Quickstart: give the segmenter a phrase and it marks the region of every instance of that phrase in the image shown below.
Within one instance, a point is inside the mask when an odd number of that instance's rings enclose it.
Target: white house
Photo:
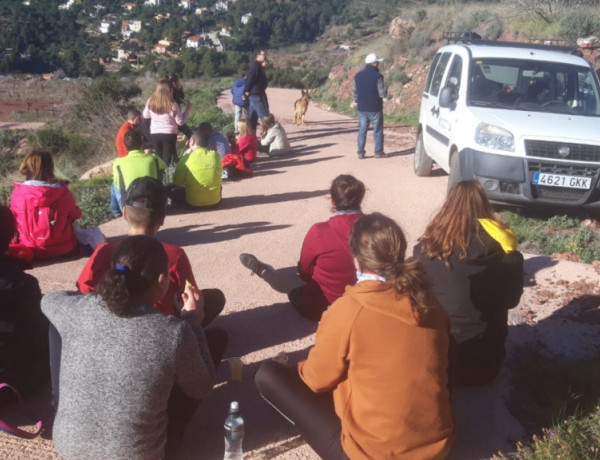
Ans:
[[[133,20],[129,21],[129,30],[133,32],[140,32],[142,29],[142,25],[141,20]]]
[[[133,3],[126,3],[121,5],[123,8],[129,11],[131,11],[136,5]]]
[[[75,4],[75,0],[68,0],[67,3],[59,5],[58,8],[61,9],[68,9]]]
[[[158,6],[161,4],[161,0],[145,0],[144,5],[149,6]]]
[[[228,11],[228,0],[219,0],[215,3],[214,8],[217,11]]]
[[[102,21],[99,28],[100,32],[104,34],[109,33],[109,29],[112,24],[114,24],[115,23],[110,20],[105,19],[105,20]]]
[[[185,9],[190,10],[194,9],[196,5],[196,2],[192,0],[182,0],[179,4],[180,7]]]
[[[186,47],[188,48],[192,48],[197,49],[201,46],[204,41],[203,37],[199,35],[194,35],[189,37],[188,37],[186,41]]]
[[[248,14],[244,14],[241,18],[241,23],[243,24],[247,24],[250,19],[252,15],[252,13],[246,13]]]

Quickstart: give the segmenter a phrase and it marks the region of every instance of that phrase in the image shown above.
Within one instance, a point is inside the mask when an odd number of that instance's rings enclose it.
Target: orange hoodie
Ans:
[[[364,281],[354,286],[347,287],[344,296],[339,299],[324,313],[316,334],[316,342],[307,359],[298,365],[301,378],[315,392],[333,391],[335,409],[342,426],[341,442],[345,452],[352,459],[444,459],[449,452],[454,434],[454,422],[450,411],[447,370],[448,366],[449,320],[444,310],[436,303],[428,313],[415,313],[407,296],[398,297],[392,288],[380,281]]]

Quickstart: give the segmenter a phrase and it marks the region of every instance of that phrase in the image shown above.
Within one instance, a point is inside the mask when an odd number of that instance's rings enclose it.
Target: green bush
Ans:
[[[415,24],[419,23],[423,21],[427,18],[427,11],[423,9],[419,9],[414,12],[412,16],[412,20],[416,23]]]
[[[30,144],[36,146],[36,145],[46,149],[55,154],[57,154],[65,150],[69,143],[68,138],[62,128],[49,127],[45,127],[32,132],[29,134],[28,139]]]
[[[481,30],[481,34],[484,39],[495,40],[499,38],[504,31],[504,27],[502,21],[498,17],[494,17],[484,24]]]
[[[75,181],[70,184],[70,188],[73,193],[77,204],[82,211],[82,217],[77,222],[81,227],[96,226],[108,221],[111,219],[110,204],[110,185],[112,177],[80,181]]]
[[[388,84],[398,83],[403,85],[411,81],[411,78],[405,73],[404,68],[393,68],[387,75],[387,80]]]
[[[431,45],[433,41],[430,35],[427,31],[423,30],[415,30],[410,37],[409,42],[411,49],[411,55],[419,55],[425,49]]]
[[[559,23],[558,33],[560,38],[571,39],[597,34],[600,32],[600,24],[597,16],[585,10],[579,10],[575,11],[571,11],[562,17]]]

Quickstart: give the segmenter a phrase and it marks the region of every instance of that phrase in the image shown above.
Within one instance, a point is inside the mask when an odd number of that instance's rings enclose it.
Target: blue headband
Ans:
[[[115,269],[118,271],[122,273],[126,273],[128,271],[128,267],[127,267],[123,265],[116,265]]]

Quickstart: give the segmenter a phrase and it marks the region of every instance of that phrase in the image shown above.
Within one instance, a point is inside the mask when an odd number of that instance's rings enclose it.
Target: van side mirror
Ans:
[[[458,98],[458,88],[453,85],[448,85],[443,87],[440,93],[439,99],[439,103],[440,107],[446,108],[451,106]]]

